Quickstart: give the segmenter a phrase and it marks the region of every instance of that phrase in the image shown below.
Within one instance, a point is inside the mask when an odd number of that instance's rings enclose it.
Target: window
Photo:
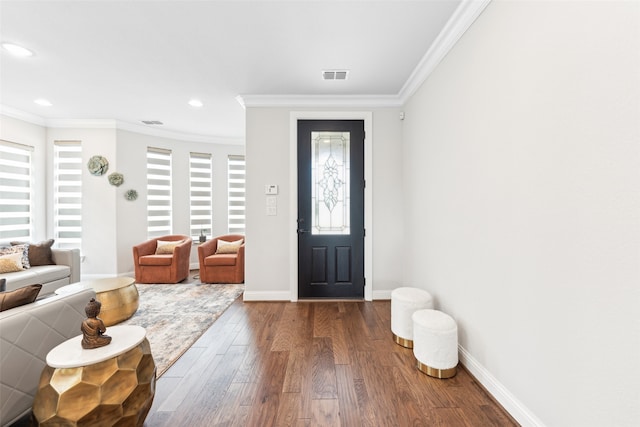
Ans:
[[[23,240],[28,241],[32,239],[33,231],[33,195],[32,174],[33,168],[32,159],[33,147],[9,142],[2,140],[0,144],[0,203],[2,207],[0,211],[0,240]]]
[[[171,192],[172,170],[172,154],[170,150],[148,147],[147,152],[147,233],[149,238],[155,238],[167,235],[172,234],[172,196]]]
[[[202,231],[206,235],[212,233],[212,155],[205,153],[195,153],[191,152],[190,157],[190,230],[192,238],[197,239]]]
[[[81,248],[82,226],[82,149],[80,141],[54,141],[54,235],[57,246],[61,248]]]
[[[228,155],[228,232],[232,234],[245,234],[245,157],[237,155]]]

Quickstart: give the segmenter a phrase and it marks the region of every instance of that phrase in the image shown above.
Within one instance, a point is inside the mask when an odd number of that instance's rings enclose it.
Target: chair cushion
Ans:
[[[232,266],[236,265],[237,259],[237,254],[217,254],[206,257],[204,261],[205,266]]]
[[[168,266],[172,264],[173,259],[173,255],[146,255],[148,256],[143,256],[139,258],[139,265],[152,266]]]
[[[217,245],[216,254],[233,254],[237,253],[239,249],[243,242],[243,239],[231,242],[220,239],[217,239]]]

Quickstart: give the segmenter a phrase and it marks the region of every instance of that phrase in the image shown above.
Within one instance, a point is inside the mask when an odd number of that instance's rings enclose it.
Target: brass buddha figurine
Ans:
[[[112,337],[104,334],[106,332],[106,328],[102,320],[96,316],[100,313],[101,303],[94,298],[93,297],[85,307],[85,312],[88,318],[84,320],[81,326],[81,330],[83,334],[83,338],[81,342],[83,349],[89,349],[98,348],[107,345],[111,342]]]

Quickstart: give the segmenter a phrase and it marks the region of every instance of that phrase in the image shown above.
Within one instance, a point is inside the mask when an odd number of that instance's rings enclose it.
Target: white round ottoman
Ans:
[[[458,348],[457,325],[452,317],[440,311],[429,309],[415,311],[412,316],[413,322],[414,343],[413,352],[417,362],[417,368],[422,372],[430,376],[440,378],[449,378],[455,376],[457,372],[458,356]]]
[[[394,341],[401,346],[408,348],[413,348],[413,322],[411,317],[414,312],[421,309],[433,309],[433,297],[426,291],[421,289],[409,287],[401,287],[393,290],[391,294],[391,330],[393,334]]]

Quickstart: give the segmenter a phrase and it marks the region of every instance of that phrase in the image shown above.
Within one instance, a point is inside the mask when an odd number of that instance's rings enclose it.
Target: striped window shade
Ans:
[[[33,147],[2,140],[0,141],[0,240],[31,240],[33,233]]]
[[[82,148],[81,141],[54,141],[54,235],[57,248],[80,248],[82,241]]]
[[[209,153],[200,153],[190,152],[190,159],[189,167],[190,175],[190,232],[193,239],[197,241],[201,232],[205,235],[211,235],[212,229],[212,205],[213,199],[212,183],[213,174],[212,155]]]
[[[240,155],[228,155],[228,232],[231,234],[245,234],[245,157]]]
[[[172,234],[172,154],[171,150],[151,147],[147,147],[147,234],[150,239]]]

